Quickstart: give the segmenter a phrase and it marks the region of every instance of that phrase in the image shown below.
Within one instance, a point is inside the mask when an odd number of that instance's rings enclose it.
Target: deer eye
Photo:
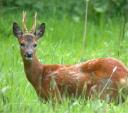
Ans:
[[[33,44],[34,49],[36,46],[37,48],[37,44]]]
[[[20,44],[21,47],[25,47],[25,44],[23,43]]]

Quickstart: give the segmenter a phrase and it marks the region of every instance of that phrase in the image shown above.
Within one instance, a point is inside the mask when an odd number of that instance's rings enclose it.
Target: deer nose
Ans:
[[[27,58],[31,58],[32,56],[32,52],[27,52],[26,55]]]

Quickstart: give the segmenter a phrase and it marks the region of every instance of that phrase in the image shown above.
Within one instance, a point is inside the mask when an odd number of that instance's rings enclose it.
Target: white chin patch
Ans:
[[[27,57],[24,58],[27,60],[32,61],[32,56],[31,58]]]

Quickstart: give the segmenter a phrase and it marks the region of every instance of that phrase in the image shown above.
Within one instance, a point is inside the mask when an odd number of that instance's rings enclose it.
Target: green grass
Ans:
[[[128,108],[128,103],[127,99],[123,104],[115,105],[114,103],[106,104],[108,103],[103,101],[97,100],[89,100],[85,101],[81,99],[77,99],[71,100],[67,97],[61,104],[57,103],[53,104],[51,101],[47,102],[40,102],[34,90],[31,85],[27,80],[23,69],[23,65],[19,50],[19,46],[17,40],[12,33],[12,21],[16,21],[21,24],[21,17],[20,13],[10,13],[3,15],[0,19],[0,113],[104,113],[102,112],[109,113],[128,113],[127,106]],[[45,22],[46,24],[46,31],[44,37],[40,39],[37,48],[37,55],[41,62],[45,64],[55,64],[53,63],[60,64],[58,63],[65,64],[73,64],[88,60],[88,59],[92,59],[100,57],[114,57],[119,59],[123,61],[127,66],[128,62],[127,52],[128,43],[127,45],[128,40],[126,35],[124,40],[119,41],[120,34],[121,28],[121,23],[120,19],[114,19],[106,21],[101,19],[99,23],[89,22],[88,26],[86,43],[87,45],[85,49],[83,49],[82,44],[83,28],[84,23],[81,19],[77,21],[74,19],[65,17],[60,20],[54,17],[48,18],[43,17],[40,13],[38,23]],[[28,26],[32,24],[31,13],[28,18],[31,21],[28,21]],[[119,51],[119,56],[118,54]]]

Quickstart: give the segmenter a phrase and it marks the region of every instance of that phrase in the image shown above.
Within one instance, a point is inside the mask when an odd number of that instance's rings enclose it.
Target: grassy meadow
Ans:
[[[46,22],[46,29],[45,34],[39,41],[37,48],[37,55],[41,62],[45,64],[73,64],[77,63],[91,59],[102,57],[112,57],[117,58],[124,62],[128,66],[128,48],[127,50],[128,44],[128,35],[126,32],[123,39],[122,37],[122,30],[123,24],[120,18],[106,19],[101,19],[97,22],[89,21],[87,25],[87,29],[86,46],[87,47],[83,48],[83,43],[82,41],[84,29],[84,20],[77,18],[71,18],[64,16],[60,19],[54,16],[50,17],[46,17],[39,13],[38,15],[38,19],[37,23]],[[116,105],[113,103],[108,103],[104,101],[97,100],[89,100],[75,99],[71,100],[67,98],[61,103],[54,103],[54,106],[51,101],[47,102],[40,102],[32,86],[27,80],[23,69],[23,65],[19,50],[18,40],[13,36],[12,31],[12,24],[15,20],[17,22],[21,25],[21,12],[10,12],[12,13],[3,14],[0,20],[0,113],[104,113],[128,113],[128,99],[122,104]],[[30,29],[32,22],[32,13],[28,14],[28,19],[27,24]]]

